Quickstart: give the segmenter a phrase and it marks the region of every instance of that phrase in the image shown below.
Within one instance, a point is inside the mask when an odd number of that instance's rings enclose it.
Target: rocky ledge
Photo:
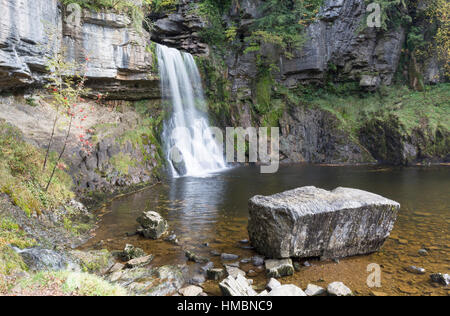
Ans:
[[[249,203],[249,233],[252,244],[259,253],[271,258],[286,258],[295,257],[299,258],[318,257],[322,259],[340,258],[355,255],[371,253],[379,250],[389,235],[394,225],[400,205],[396,202],[375,194],[360,190],[347,188],[338,188],[332,191],[328,191],[314,187],[303,187],[270,196],[254,196]]]

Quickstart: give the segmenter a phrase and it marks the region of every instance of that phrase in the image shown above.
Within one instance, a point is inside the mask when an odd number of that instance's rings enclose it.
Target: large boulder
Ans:
[[[311,257],[320,257],[324,259],[339,258],[378,251],[389,235],[394,225],[400,205],[396,202],[375,194],[360,190],[347,188],[338,188],[332,191],[328,191],[311,186],[299,188],[270,196],[254,196],[249,203],[249,224],[248,229],[251,242],[258,252],[270,258]]]
[[[159,239],[167,231],[168,227],[167,221],[159,214],[155,212],[149,211],[150,212],[145,212],[136,220],[142,227],[141,231],[144,237],[152,239]]]

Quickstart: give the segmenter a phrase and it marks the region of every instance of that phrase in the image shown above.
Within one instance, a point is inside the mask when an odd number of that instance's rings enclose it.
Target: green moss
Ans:
[[[121,152],[120,153],[114,156],[110,159],[110,161],[115,170],[116,170],[122,175],[128,175],[129,173],[129,168],[130,166],[135,167],[137,163],[136,162],[129,154],[125,154]]]
[[[0,247],[0,275],[8,275],[19,272],[27,270],[27,266],[23,261],[21,256],[8,246]]]
[[[50,167],[54,165],[57,160],[56,153],[51,153],[49,159],[49,165],[44,172],[42,169],[45,155],[42,151],[25,142],[21,133],[18,129],[0,120],[0,147],[2,150],[0,153],[0,192],[8,194],[13,202],[29,215],[33,213],[39,213],[43,210],[54,210],[75,196],[71,189],[73,185],[71,177],[64,170],[57,169],[51,185],[48,191],[44,189],[52,171]]]

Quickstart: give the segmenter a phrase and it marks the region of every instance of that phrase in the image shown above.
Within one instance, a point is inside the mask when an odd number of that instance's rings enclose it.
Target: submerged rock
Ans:
[[[208,263],[209,261],[209,259],[196,254],[194,252],[190,251],[185,251],[185,255],[189,261],[191,261],[197,263]]]
[[[265,264],[267,275],[270,277],[278,278],[286,276],[289,276],[294,274],[294,268],[291,259],[276,260],[270,259],[272,260],[266,260]]]
[[[426,273],[426,270],[423,268],[418,267],[414,266],[409,266],[404,269],[409,272],[414,274],[418,274],[421,275]]]
[[[115,264],[115,260],[111,253],[106,250],[102,250],[82,251],[74,250],[70,251],[70,255],[77,259],[83,270],[90,273],[105,274]]]
[[[294,285],[290,284],[291,285],[283,285],[279,287],[276,288],[270,292],[269,292],[268,296],[307,296],[303,290],[298,287]]]
[[[250,285],[249,281],[245,277],[240,274],[236,276],[229,276],[223,281],[219,285],[223,295],[226,296],[256,296],[257,294]]]
[[[442,285],[447,286],[450,284],[450,276],[449,274],[445,274],[437,273],[438,274],[434,274],[430,275],[431,281],[435,283],[438,283]]]
[[[140,248],[138,248],[130,244],[126,244],[126,245],[123,251],[119,253],[118,254],[119,259],[120,259],[124,261],[129,261],[133,259],[147,256],[147,254]]]
[[[150,256],[141,257],[133,259],[127,262],[125,266],[129,269],[138,267],[145,266],[151,263],[151,262],[154,258],[154,256],[152,255],[148,255]]]
[[[360,190],[347,188],[338,188],[330,192],[325,190],[310,186],[300,188],[270,196],[255,196],[249,202],[249,224],[248,229],[251,241],[258,252],[270,258],[309,257],[320,257],[324,260],[374,252],[379,250],[389,235],[394,225],[400,205],[396,202],[375,194]]]
[[[327,288],[327,291],[330,296],[352,296],[352,291],[346,286],[341,282],[334,282],[330,284],[329,284]]]
[[[253,265],[258,267],[259,266],[263,266],[265,261],[263,257],[259,256],[254,256],[253,258],[252,256],[252,261]]]
[[[209,280],[218,281],[224,277],[225,275],[225,270],[223,269],[218,268],[214,268],[207,271],[207,276]]]
[[[145,238],[155,239],[159,239],[167,230],[168,226],[167,222],[162,216],[155,212],[149,211],[150,212],[145,212],[136,220],[142,227],[142,233]]]
[[[222,253],[221,255],[221,259],[224,260],[236,260],[240,257],[238,255],[232,254]]]

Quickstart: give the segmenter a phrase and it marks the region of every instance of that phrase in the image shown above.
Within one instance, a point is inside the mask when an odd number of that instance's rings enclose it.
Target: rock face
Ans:
[[[349,137],[348,133],[339,128],[339,121],[332,113],[316,109],[306,108],[299,106],[295,106],[287,110],[280,121],[281,130],[280,141],[280,150],[284,163],[299,162],[328,163],[354,163],[369,162],[373,160],[367,150]]]
[[[249,225],[248,230],[252,244],[258,252],[272,258],[307,257],[320,257],[324,259],[338,258],[378,251],[392,230],[400,207],[398,203],[375,194],[360,190],[347,188],[338,188],[332,191],[328,191],[314,187],[304,187],[270,196],[255,196],[249,202]]]
[[[167,231],[168,227],[167,221],[160,215],[158,213],[149,211],[151,212],[145,212],[137,219],[138,223],[142,226],[142,233],[145,238],[158,239]]]
[[[152,53],[146,48],[150,35],[145,31],[137,32],[132,25],[131,21],[127,16],[118,14],[82,11],[79,24],[72,23],[72,19],[66,19],[65,13],[57,0],[43,0],[39,1],[27,0],[0,0],[0,10],[2,17],[0,24],[0,91],[7,89],[42,85],[47,72],[46,68],[47,58],[51,56],[51,52],[61,50],[61,40],[66,48],[66,53],[69,60],[75,60],[87,66],[88,86],[93,89],[92,94],[100,93],[107,94],[109,98],[130,99],[137,99],[159,97],[159,90],[157,78],[152,75],[153,63]]]
[[[151,39],[159,43],[186,51],[196,55],[205,55],[209,54],[209,48],[207,44],[202,42],[200,35],[200,31],[208,27],[208,24],[199,16],[192,13],[194,8],[193,8],[199,0],[181,0],[176,12],[171,13],[167,15],[151,17],[153,21],[153,30],[151,35]]]

